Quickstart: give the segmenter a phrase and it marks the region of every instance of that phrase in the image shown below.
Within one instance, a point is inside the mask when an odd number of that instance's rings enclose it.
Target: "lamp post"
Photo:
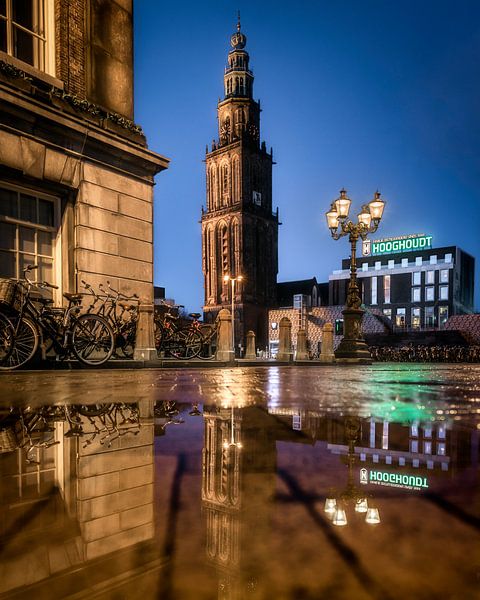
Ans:
[[[235,317],[234,319],[235,283],[236,281],[241,282],[243,279],[242,275],[238,275],[237,277],[232,277],[229,275],[225,275],[223,279],[225,283],[231,282],[231,319],[232,339],[233,357],[235,357]]]
[[[364,241],[368,234],[374,233],[377,229],[383,214],[385,203],[380,197],[380,192],[376,192],[373,199],[367,205],[363,205],[355,223],[348,219],[351,201],[347,196],[346,190],[342,189],[338,198],[332,202],[330,209],[326,214],[327,223],[333,239],[337,240],[344,236],[348,235],[351,246],[350,273],[345,309],[343,310],[344,322],[344,334],[340,344],[335,353],[336,361],[341,362],[371,364],[371,357],[362,334],[362,321],[364,310],[360,308],[362,303],[357,279],[356,254],[356,247],[359,237]]]

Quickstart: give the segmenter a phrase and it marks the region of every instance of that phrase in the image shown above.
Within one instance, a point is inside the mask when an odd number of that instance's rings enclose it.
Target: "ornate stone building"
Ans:
[[[133,0],[36,0],[30,3],[5,0],[0,6],[0,277],[21,277],[25,265],[38,264],[37,278],[56,283],[55,300],[61,304],[63,292],[81,291],[81,280],[85,279],[94,285],[107,279],[124,293],[136,292],[148,300],[153,301],[153,176],[168,166],[167,159],[149,150],[142,129],[133,122]]]
[[[236,327],[236,338],[240,343],[250,329],[256,332],[258,345],[263,348],[267,342],[268,308],[275,303],[278,263],[278,212],[272,213],[272,151],[267,152],[265,142],[260,143],[260,103],[253,99],[253,74],[249,67],[249,55],[245,49],[246,39],[238,21],[237,30],[231,37],[231,49],[224,75],[224,98],[218,102],[218,118],[219,138],[206,153],[206,187],[207,197],[206,210],[202,210],[202,248],[205,297],[204,314],[206,322],[212,322],[221,308],[231,304],[231,285],[223,280],[226,274],[232,277],[242,276],[243,280],[235,285]]]

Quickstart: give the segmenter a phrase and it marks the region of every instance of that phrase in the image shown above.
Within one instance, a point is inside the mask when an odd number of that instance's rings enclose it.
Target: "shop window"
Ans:
[[[389,304],[391,301],[390,290],[391,292],[391,276],[389,275],[385,275],[383,279],[384,279],[384,303]]]
[[[0,50],[19,60],[51,75],[55,75],[54,30],[54,0],[0,0]]]
[[[434,301],[435,297],[434,291],[434,287],[432,286],[430,287],[426,287],[425,290],[425,301]]]
[[[448,283],[449,281],[449,270],[447,269],[443,269],[441,270],[440,271],[440,283]]]
[[[395,323],[397,328],[404,328],[406,324],[406,309],[404,308],[397,308],[396,315],[396,321]]]
[[[439,309],[439,325],[440,327],[444,327],[448,319],[449,313],[449,311],[448,306],[440,306]]]
[[[23,278],[23,270],[26,266],[36,264],[39,268],[35,275],[37,280],[44,280],[54,283],[54,253],[56,233],[55,224],[56,199],[38,196],[33,192],[12,187],[0,186],[0,277]]]

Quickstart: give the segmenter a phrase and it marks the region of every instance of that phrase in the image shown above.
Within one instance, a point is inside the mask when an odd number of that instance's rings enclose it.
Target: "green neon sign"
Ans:
[[[363,243],[363,255],[365,256],[372,255],[370,256],[383,255],[393,253],[414,251],[431,249],[433,236],[429,235],[411,235],[395,238],[389,238],[381,240],[373,240],[375,241],[365,240]]]

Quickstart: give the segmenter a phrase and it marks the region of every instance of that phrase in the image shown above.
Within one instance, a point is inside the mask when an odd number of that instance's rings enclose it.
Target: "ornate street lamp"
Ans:
[[[240,282],[243,280],[243,276],[239,275],[236,277],[232,277],[228,274],[223,277],[225,283],[231,282],[231,317],[232,339],[233,357],[235,357],[235,324],[234,309],[235,303],[234,305],[235,295],[235,282]]]
[[[356,272],[356,247],[359,237],[364,241],[368,234],[374,233],[377,229],[383,214],[385,203],[380,197],[380,192],[376,192],[373,199],[367,204],[363,206],[357,217],[357,224],[348,219],[351,201],[347,196],[346,190],[342,189],[339,197],[331,205],[330,209],[326,214],[327,223],[333,239],[337,240],[348,234],[351,245],[350,276],[345,307],[343,311],[344,321],[344,334],[340,344],[335,353],[336,361],[343,362],[371,364],[371,357],[362,334],[362,319],[365,311],[360,308],[362,303]]]

